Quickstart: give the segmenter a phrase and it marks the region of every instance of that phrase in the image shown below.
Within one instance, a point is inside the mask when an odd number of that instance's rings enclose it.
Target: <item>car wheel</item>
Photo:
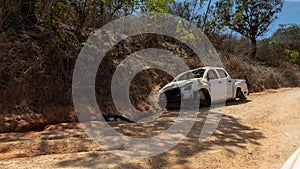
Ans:
[[[241,100],[246,100],[246,98],[244,94],[243,93],[239,87],[237,90],[236,98],[239,98]]]
[[[200,107],[210,107],[211,103],[211,99],[209,94],[207,90],[201,90],[199,91],[200,103]]]

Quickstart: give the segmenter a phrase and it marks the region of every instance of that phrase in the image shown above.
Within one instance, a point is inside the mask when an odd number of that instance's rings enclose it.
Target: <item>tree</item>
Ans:
[[[272,38],[274,41],[283,42],[292,49],[296,49],[300,51],[300,25],[294,24],[279,24],[280,28],[273,34]]]
[[[73,37],[80,42],[84,43],[88,36],[96,29],[101,27],[107,23],[119,17],[125,16],[130,14],[134,14],[142,12],[167,12],[170,3],[174,3],[174,0],[144,0],[140,1],[134,0],[61,0],[43,1],[39,0],[37,13],[36,14],[39,20],[39,23],[43,25],[47,30],[51,30],[57,33],[62,40],[64,44],[68,38]]]
[[[300,25],[293,24],[290,24],[286,25],[280,25],[280,28],[275,32],[271,38],[273,42],[274,43],[281,46],[283,48],[281,52],[284,57],[284,59],[291,63],[300,65]]]
[[[185,19],[197,25],[198,26],[200,26],[202,18],[201,19],[202,15],[201,11],[203,7],[204,0],[185,0],[181,1],[177,1],[174,3],[170,5],[172,5],[169,12],[172,14]]]
[[[176,1],[176,2],[172,4],[170,11],[171,14],[178,16],[187,20],[193,23],[199,27],[204,31],[209,31],[208,26],[211,30],[210,24],[211,25],[210,15],[212,14],[212,8],[213,8],[212,4],[212,0],[185,0],[181,1]]]
[[[265,62],[269,65],[274,66],[278,66],[286,61],[290,63],[300,65],[300,25],[293,24],[290,24],[286,25],[280,25],[280,29],[279,27],[276,32],[269,38],[259,41],[258,45],[257,58]]]
[[[221,0],[216,3],[216,13],[218,18],[218,22],[223,25],[227,26],[231,29],[241,34],[250,40],[252,45],[252,56],[255,57],[257,48],[257,37],[261,36],[268,31],[268,28],[273,21],[278,18],[276,15],[279,11],[280,12],[283,6],[283,0]]]
[[[221,44],[222,44],[225,37],[224,30],[224,26],[217,22],[217,20],[214,14],[215,12],[215,6],[214,1],[210,0],[183,0],[181,1],[175,1],[170,8],[169,14],[170,13],[177,16],[178,16],[187,20],[194,24],[198,27],[202,29],[202,30],[214,45],[216,49],[220,49]]]

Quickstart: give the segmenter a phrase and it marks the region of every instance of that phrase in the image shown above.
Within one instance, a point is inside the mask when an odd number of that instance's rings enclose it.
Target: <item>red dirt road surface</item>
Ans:
[[[47,130],[39,132],[15,133],[6,133],[0,134],[0,168],[6,169],[19,168],[44,168],[131,168],[161,168],[196,169],[205,168],[209,169],[224,168],[238,168],[242,169],[259,168],[263,169],[272,168],[280,168],[284,163],[300,145],[300,88],[289,89],[269,90],[265,92],[251,94],[246,101],[237,101],[227,103],[222,119],[215,133],[205,142],[201,144],[198,142],[200,131],[206,118],[207,112],[199,113],[196,123],[186,138],[179,144],[167,152],[157,156],[149,158],[131,158],[121,157],[110,153],[105,150],[112,149],[122,149],[122,142],[120,139],[120,146],[110,147],[101,147],[95,144],[84,132],[77,124],[68,125],[66,124],[58,124],[58,127],[52,126]],[[170,126],[176,117],[176,112],[166,112],[153,123],[145,124],[122,123],[112,126],[117,130],[127,135],[135,137],[143,137],[155,135],[163,131]]]

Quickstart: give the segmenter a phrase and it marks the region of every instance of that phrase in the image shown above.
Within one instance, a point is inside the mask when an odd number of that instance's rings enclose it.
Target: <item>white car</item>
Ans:
[[[159,101],[160,105],[170,105],[175,104],[177,105],[181,103],[181,100],[200,99],[200,106],[209,107],[211,104],[211,102],[215,102],[228,100],[232,100],[238,98],[242,100],[246,99],[245,95],[249,94],[248,88],[246,84],[245,80],[239,79],[231,79],[230,75],[221,67],[202,67],[190,71],[184,72],[175,77],[174,80],[162,88],[159,92]]]

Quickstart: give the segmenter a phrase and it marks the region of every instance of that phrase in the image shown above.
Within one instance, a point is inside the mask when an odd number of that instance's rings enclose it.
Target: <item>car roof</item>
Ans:
[[[225,69],[222,67],[217,67],[208,66],[204,67],[200,67],[192,70],[188,70],[191,71],[202,69]],[[187,70],[186,72],[188,72]]]
[[[180,76],[188,72],[192,72],[200,69],[224,69],[221,67],[210,67],[206,66],[208,67],[201,67],[194,69],[183,72],[177,75],[176,77]]]
[[[192,72],[196,70],[203,69],[225,69],[222,67],[213,67],[207,66],[205,67],[201,67],[194,69],[183,72],[179,74],[178,75],[178,76],[184,74],[188,72]]]

